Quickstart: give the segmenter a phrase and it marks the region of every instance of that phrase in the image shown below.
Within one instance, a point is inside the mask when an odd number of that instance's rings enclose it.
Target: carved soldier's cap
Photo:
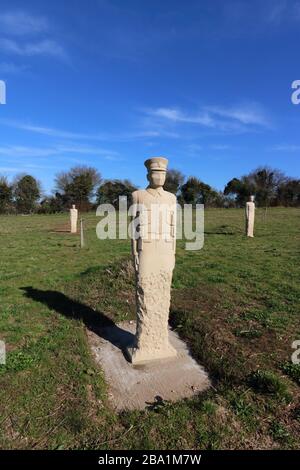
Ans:
[[[166,158],[162,157],[152,157],[154,158],[147,159],[144,163],[148,171],[154,171],[152,170],[159,171],[165,171],[166,173],[168,162],[168,161]]]

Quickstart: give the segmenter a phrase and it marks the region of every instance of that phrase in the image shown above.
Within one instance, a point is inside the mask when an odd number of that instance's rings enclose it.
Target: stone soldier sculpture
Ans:
[[[72,207],[70,210],[70,215],[71,229],[71,233],[77,233],[77,227],[78,215],[78,211],[75,207],[75,205],[72,205]]]
[[[246,203],[246,235],[249,237],[254,237],[254,226],[255,210],[254,195],[250,196],[250,200]]]
[[[165,182],[168,160],[161,157],[154,157],[145,161],[145,165],[148,171],[147,178],[150,185],[144,190],[135,191],[132,195],[135,219],[137,228],[136,235],[132,240],[132,248],[136,277],[137,326],[134,344],[127,348],[127,352],[132,363],[137,364],[176,356],[176,351],[169,342],[169,334],[168,323],[172,274],[175,264],[176,234],[176,196],[164,190],[163,186]]]

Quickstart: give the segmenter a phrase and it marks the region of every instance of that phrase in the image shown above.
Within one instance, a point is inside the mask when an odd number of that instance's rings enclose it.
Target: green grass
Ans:
[[[273,395],[286,401],[290,402],[292,397],[288,393],[287,385],[283,381],[280,377],[273,372],[269,371],[256,370],[256,371],[251,373],[249,377],[249,385],[255,390],[261,393]]]
[[[291,362],[287,362],[282,365],[282,369],[284,373],[290,377],[299,385],[300,385],[300,364],[294,364]]]
[[[242,210],[211,209],[205,212],[205,243],[202,251],[185,252],[184,241],[178,241],[176,265],[173,282],[170,322],[189,346],[195,359],[207,369],[213,382],[213,387],[202,395],[174,404],[168,402],[156,403],[147,410],[117,414],[109,408],[107,387],[103,373],[94,363],[86,340],[86,329],[110,320],[117,321],[135,318],[134,281],[130,260],[130,244],[123,240],[98,240],[94,231],[98,220],[94,214],[85,215],[86,233],[86,248],[80,250],[80,239],[65,231],[69,215],[37,216],[0,216],[0,338],[7,344],[7,365],[0,365],[0,448],[53,449],[189,449],[300,448],[300,403],[299,366],[291,364],[292,342],[300,338],[299,236],[300,220],[298,209],[273,208],[269,212],[265,222],[262,210],[257,210],[255,239],[248,239],[243,235],[244,223]]]

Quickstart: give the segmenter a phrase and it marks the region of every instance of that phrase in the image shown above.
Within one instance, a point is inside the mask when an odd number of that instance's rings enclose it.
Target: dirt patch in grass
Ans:
[[[245,373],[245,369],[250,371],[253,363],[239,346],[239,341],[232,331],[232,327],[228,321],[228,316],[230,313],[222,304],[222,300],[224,293],[219,287],[201,285],[196,288],[178,290],[172,291],[171,322],[172,326],[185,338],[189,345],[193,354],[200,363],[206,367],[215,380],[225,379],[237,381],[241,380]]]
[[[68,233],[72,235],[77,235],[75,234],[71,234],[70,229],[70,224],[66,223],[68,224],[64,223],[66,224],[61,224],[54,227],[49,230],[50,233]]]
[[[245,380],[248,374],[260,368],[278,367],[281,360],[285,359],[289,348],[290,337],[288,333],[279,335],[273,328],[263,328],[254,321],[249,321],[242,319],[241,312],[245,307],[241,307],[237,294],[228,291],[228,288],[213,286],[200,285],[195,288],[173,290],[172,294],[171,317],[171,324],[188,342],[193,353],[199,362],[207,368],[215,380],[225,379],[238,383]]]

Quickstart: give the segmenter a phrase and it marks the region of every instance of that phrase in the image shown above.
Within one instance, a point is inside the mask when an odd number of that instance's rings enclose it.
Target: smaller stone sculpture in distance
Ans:
[[[78,211],[75,206],[76,205],[72,205],[72,207],[70,210],[70,215],[71,229],[71,233],[77,233],[77,229],[78,215]]]
[[[249,201],[246,204],[246,208],[245,212],[246,218],[246,235],[249,237],[254,237],[254,226],[255,212],[255,208],[254,197],[252,194]]]

